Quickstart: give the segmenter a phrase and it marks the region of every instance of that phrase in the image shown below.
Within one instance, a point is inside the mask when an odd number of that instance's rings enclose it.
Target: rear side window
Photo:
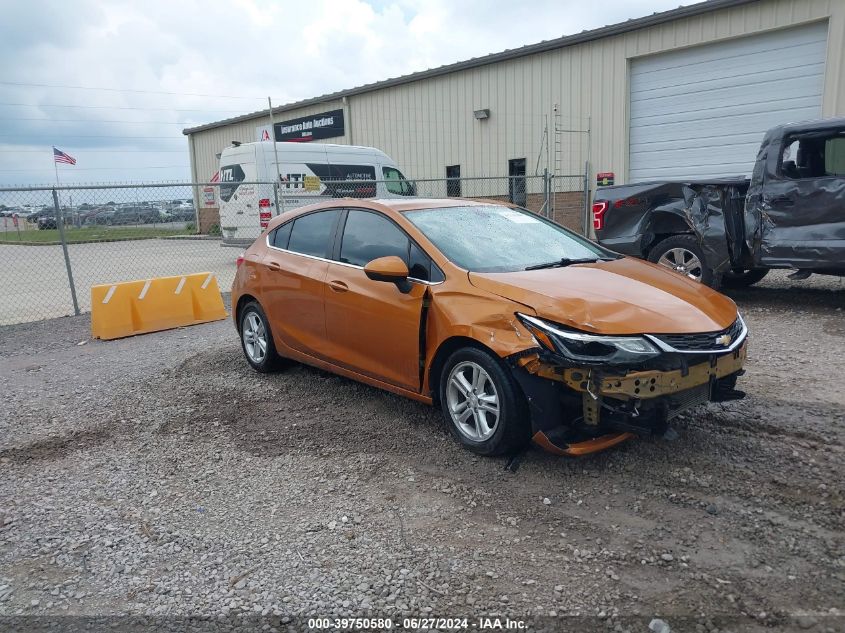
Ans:
[[[291,232],[293,226],[293,222],[289,222],[272,231],[270,242],[271,245],[277,248],[283,249],[287,249]]]
[[[788,179],[804,179],[828,177],[840,177],[845,175],[845,134],[841,130],[825,135],[819,134],[796,138],[790,138],[785,141],[781,161],[781,176]]]
[[[361,211],[352,210],[348,212],[341,248],[340,261],[354,265],[363,266],[374,259],[392,255],[400,257],[407,265],[408,257],[409,238],[398,227],[385,217],[372,213]]]
[[[329,210],[305,215],[297,218],[293,221],[287,249],[297,253],[327,258],[330,250],[329,241],[332,235],[334,225],[338,215],[339,210]]]
[[[829,176],[845,176],[845,135],[837,136],[839,137],[827,139],[825,143],[825,174]]]

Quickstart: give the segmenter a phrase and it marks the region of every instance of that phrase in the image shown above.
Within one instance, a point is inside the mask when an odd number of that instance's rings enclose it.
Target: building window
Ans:
[[[460,165],[446,166],[447,190],[447,197],[461,197]]]

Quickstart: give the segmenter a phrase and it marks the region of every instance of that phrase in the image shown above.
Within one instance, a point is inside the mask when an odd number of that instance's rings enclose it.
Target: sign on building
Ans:
[[[344,121],[344,114],[342,108],[331,111],[280,122],[275,124],[275,141],[300,142],[305,142],[343,136],[345,132]]]

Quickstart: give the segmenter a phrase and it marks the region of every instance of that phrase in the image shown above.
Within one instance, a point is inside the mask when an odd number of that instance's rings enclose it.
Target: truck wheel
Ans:
[[[481,455],[499,455],[517,450],[529,441],[530,430],[527,406],[522,391],[501,361],[486,351],[473,347],[465,347],[456,351],[447,359],[440,377],[439,394],[444,417],[453,436],[466,448]]]
[[[768,274],[768,269],[750,269],[752,270],[728,271],[723,274],[722,281],[723,286],[729,288],[742,288],[750,286],[763,279]]]
[[[713,287],[718,285],[719,277],[706,265],[704,254],[695,237],[691,235],[676,235],[663,240],[656,244],[649,253],[648,260],[659,264],[704,284]]]

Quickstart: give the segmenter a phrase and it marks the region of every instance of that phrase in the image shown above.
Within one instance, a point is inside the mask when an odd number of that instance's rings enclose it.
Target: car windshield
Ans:
[[[495,205],[448,207],[409,211],[404,214],[451,262],[471,272],[511,272],[533,267],[543,267],[603,259],[616,258],[615,254],[527,210]]]

